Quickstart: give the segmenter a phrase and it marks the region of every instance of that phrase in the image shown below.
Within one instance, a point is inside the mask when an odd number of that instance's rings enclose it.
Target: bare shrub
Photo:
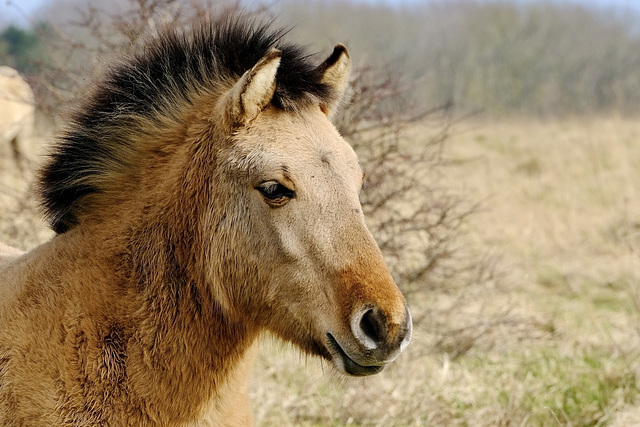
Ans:
[[[338,125],[342,134],[356,150],[366,172],[366,178],[362,201],[364,211],[370,226],[396,278],[409,293],[423,290],[421,284],[428,278],[431,283],[440,282],[451,273],[445,265],[455,252],[454,241],[465,218],[473,209],[462,209],[462,202],[439,185],[438,178],[445,163],[442,154],[452,121],[452,105],[448,104],[426,111],[418,111],[406,96],[411,86],[403,86],[391,70],[364,68],[355,71],[351,86],[351,96]],[[429,120],[436,134],[424,139],[408,140],[406,134],[409,126]]]
[[[260,14],[265,12],[265,8],[258,3],[249,10],[241,5],[240,0],[225,0],[221,1],[209,0],[121,0],[108,3],[88,0],[83,4],[73,8],[68,19],[62,22],[48,21],[35,28],[48,53],[38,64],[39,72],[36,77],[35,82],[39,97],[41,111],[56,117],[64,108],[74,104],[75,100],[83,95],[92,79],[120,55],[134,52],[142,47],[143,41],[154,34],[163,26],[186,27],[196,18],[222,16],[229,13],[242,11],[246,14]]]

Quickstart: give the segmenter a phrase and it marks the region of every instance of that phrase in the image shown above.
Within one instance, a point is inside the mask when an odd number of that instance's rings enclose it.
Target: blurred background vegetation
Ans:
[[[308,1],[279,0],[269,3],[242,5],[242,9],[266,9],[280,25],[293,26],[292,34],[295,39],[302,39],[315,50],[324,50],[333,43],[340,41],[347,44],[354,58],[362,65],[384,65],[413,88],[405,94],[414,103],[428,108],[452,101],[460,111],[480,111],[489,116],[519,115],[541,117],[551,117],[609,113],[632,115],[640,112],[640,23],[637,10],[552,1],[520,2],[509,1],[437,0],[392,6],[386,3],[358,3],[342,0],[328,1],[314,0]],[[158,0],[145,2],[120,0],[107,3],[96,0],[49,0],[29,17],[30,26],[18,27],[0,19],[0,64],[13,66],[28,76],[41,94],[45,89],[68,92],[70,81],[51,71],[64,67],[94,65],[114,50],[117,41],[107,31],[116,25],[132,44],[142,31],[122,18],[134,15],[144,20],[157,19],[163,14],[167,16],[189,1]],[[111,22],[104,22],[105,17],[113,17]],[[103,43],[111,36],[111,43]]]

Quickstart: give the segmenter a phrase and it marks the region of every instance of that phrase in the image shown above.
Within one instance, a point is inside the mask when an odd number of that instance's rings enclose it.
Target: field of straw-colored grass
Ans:
[[[251,388],[254,412],[258,425],[368,425],[391,426],[418,425],[640,425],[640,223],[640,121],[596,118],[555,122],[518,121],[514,122],[463,122],[455,127],[444,152],[449,163],[442,178],[453,191],[480,204],[479,211],[470,217],[462,244],[491,259],[496,279],[472,287],[422,294],[411,302],[415,312],[428,313],[417,326],[412,344],[401,357],[378,376],[364,379],[343,379],[326,365],[268,337],[261,344]],[[41,221],[32,198],[23,196],[29,191],[29,173],[18,172],[4,147],[0,147],[0,240],[26,249],[51,236]],[[416,127],[410,131],[410,143],[428,137],[429,130]],[[434,327],[450,324],[452,333],[443,338]]]

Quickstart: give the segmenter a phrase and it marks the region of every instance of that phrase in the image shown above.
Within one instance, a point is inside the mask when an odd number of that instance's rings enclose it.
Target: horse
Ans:
[[[30,86],[16,70],[7,66],[0,66],[0,144],[3,145],[7,144],[10,148],[18,166],[21,166],[21,159],[24,155],[24,151],[28,149],[26,141],[31,135],[33,131],[35,111],[35,103],[33,91]]]
[[[285,31],[242,16],[197,20],[184,29],[163,28],[139,50],[114,61],[81,101],[57,139],[38,175],[38,191],[46,218],[56,235],[27,253],[3,246],[0,255],[0,425],[248,425],[253,423],[248,394],[249,373],[259,337],[268,333],[297,346],[302,352],[323,359],[341,376],[375,375],[398,356],[410,340],[412,325],[409,309],[365,223],[359,195],[365,177],[355,153],[332,124],[349,80],[350,58],[345,47],[338,43],[325,61],[317,62],[299,45],[284,40]]]

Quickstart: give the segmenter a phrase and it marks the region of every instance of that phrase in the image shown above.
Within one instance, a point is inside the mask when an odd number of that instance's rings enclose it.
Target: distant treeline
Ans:
[[[284,0],[275,2],[268,10],[280,24],[293,27],[291,37],[304,40],[316,50],[328,50],[334,42],[345,42],[348,46],[357,65],[387,67],[388,73],[405,82],[408,99],[426,108],[452,101],[463,110],[480,110],[489,115],[532,115],[544,117],[585,114],[612,113],[631,115],[640,113],[640,17],[636,12],[583,6],[562,2],[524,2],[456,0],[437,0],[418,5],[395,7],[339,1],[306,1]],[[41,56],[50,51],[41,47],[44,23],[40,23],[38,31],[8,27],[0,31],[0,64],[8,64],[33,75],[39,73],[36,64],[46,62]]]
[[[13,25],[9,25],[0,31],[0,65],[7,65],[17,69],[26,74],[33,74],[38,72],[37,65],[43,55],[41,41],[35,31],[27,30],[17,27]]]
[[[490,115],[511,114],[545,116],[609,113],[631,115],[640,113],[640,15],[631,11],[598,8],[558,2],[529,2],[443,0],[427,2],[423,5],[400,8],[322,1],[300,4],[293,1],[282,8],[286,19],[298,23],[295,30],[297,34],[307,33],[308,40],[340,39],[351,45],[357,60],[364,57],[365,61],[391,64],[390,68],[418,86],[410,90],[415,100],[428,106],[451,101],[463,109],[479,109]]]

